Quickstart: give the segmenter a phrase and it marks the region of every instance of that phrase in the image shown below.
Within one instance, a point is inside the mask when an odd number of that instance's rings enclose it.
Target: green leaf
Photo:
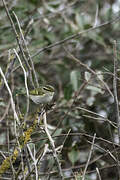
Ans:
[[[106,47],[105,41],[104,40],[102,36],[101,36],[97,33],[93,32],[89,32],[88,34],[89,38],[96,42],[97,43],[103,46],[104,47]]]
[[[59,128],[55,131],[54,136],[59,136],[62,132],[63,129],[61,128]]]
[[[67,85],[64,89],[64,97],[66,100],[70,100],[72,96],[73,91],[72,86],[70,83],[69,85]]]
[[[80,157],[80,152],[78,150],[72,149],[72,151],[68,153],[68,157],[72,164],[73,166],[74,164],[74,163],[78,161]]]
[[[54,42],[55,40],[55,35],[51,32],[46,32],[45,36],[50,42]]]
[[[79,87],[79,86],[80,72],[79,72],[75,70],[73,70],[70,75],[70,81],[74,91],[77,91]]]
[[[76,180],[82,180],[82,178],[81,174],[77,174],[75,177]],[[85,176],[85,180],[91,180],[91,178],[89,178],[86,174]]]
[[[88,85],[86,89],[96,92],[96,95],[98,93],[103,94],[105,92],[101,90],[101,88],[90,85],[89,86]]]
[[[91,77],[91,73],[90,73],[86,71],[85,74],[85,80],[88,81],[89,81]]]
[[[78,13],[76,13],[76,17],[75,18],[77,26],[78,24],[79,29],[84,29],[84,21],[83,16],[82,16]]]

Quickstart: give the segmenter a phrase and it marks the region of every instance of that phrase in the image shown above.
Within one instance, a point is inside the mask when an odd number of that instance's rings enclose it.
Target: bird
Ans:
[[[29,91],[29,98],[36,104],[46,104],[52,101],[55,91],[54,87],[50,85],[46,85],[44,86],[42,85],[39,87]]]

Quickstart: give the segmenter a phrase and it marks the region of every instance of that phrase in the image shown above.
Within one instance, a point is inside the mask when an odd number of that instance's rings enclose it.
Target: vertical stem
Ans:
[[[53,152],[54,160],[55,158],[56,163],[59,173],[61,180],[64,180],[63,173],[62,174],[61,164],[58,158],[57,153],[55,147],[54,141],[51,136],[48,130],[46,117],[46,113],[44,110],[43,115],[43,120],[45,128],[45,131],[50,142],[51,147]]]
[[[120,145],[120,121],[119,106],[118,98],[117,89],[117,70],[118,66],[117,57],[116,42],[115,40],[114,43],[114,50],[113,48],[114,52],[114,73],[113,84],[114,98],[115,113],[117,123],[118,131],[119,143]]]
[[[118,94],[117,87],[118,89],[117,78],[117,74],[118,66],[117,55],[116,40],[114,40],[114,44],[113,48],[114,52],[114,74],[113,83],[114,97],[115,114],[116,119],[117,123],[118,137],[119,143],[120,145],[120,120],[119,107]],[[119,178],[120,178],[120,167],[119,158],[119,154],[117,158],[118,159],[117,162],[117,166]]]

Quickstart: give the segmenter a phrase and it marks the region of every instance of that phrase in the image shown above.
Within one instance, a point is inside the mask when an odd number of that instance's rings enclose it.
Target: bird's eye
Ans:
[[[50,91],[50,89],[46,87],[43,87],[43,90]]]
[[[43,90],[51,92],[54,92],[54,88],[50,86],[45,86],[44,85]]]

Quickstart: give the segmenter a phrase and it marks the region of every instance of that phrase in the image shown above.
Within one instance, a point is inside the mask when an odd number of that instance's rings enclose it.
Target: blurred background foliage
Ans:
[[[99,168],[101,179],[108,180],[118,180],[118,171],[116,167],[117,162],[107,152],[111,152],[117,158],[114,150],[116,147],[111,142],[117,143],[118,139],[115,116],[114,100],[110,93],[106,88],[102,81],[106,83],[111,92],[113,92],[113,45],[114,40],[117,40],[118,59],[119,61],[119,50],[120,44],[119,40],[120,36],[120,20],[115,22],[114,19],[120,16],[120,0],[88,0],[49,0],[44,1],[32,0],[21,1],[15,0],[6,0],[10,12],[17,29],[17,24],[12,12],[15,12],[19,20],[34,64],[38,79],[40,84],[50,84],[54,86],[56,90],[55,97],[54,96],[55,108],[47,115],[48,123],[55,128],[59,123],[59,125],[55,134],[57,135],[56,142],[57,145],[61,145],[65,140],[61,155],[62,169],[64,169],[64,174],[66,178],[80,180],[86,163],[91,146],[93,136],[96,132],[96,137],[95,144],[90,162],[86,174],[86,180],[98,180],[99,178],[96,168]],[[9,49],[17,48],[16,40],[1,0],[0,5],[0,65],[4,72],[7,70],[7,65],[9,64],[8,53]],[[10,108],[7,116],[1,121],[0,128],[0,142],[1,150],[7,151],[6,141],[7,125],[6,120],[8,118],[10,134],[10,142],[14,139],[14,134],[12,131],[13,121],[11,108]],[[14,90],[18,88],[24,87],[24,75],[21,68],[17,68],[8,79],[9,84]],[[65,42],[37,53],[41,49],[54,43],[63,40],[72,35],[77,33],[99,25],[108,21],[112,21],[115,23],[111,23],[84,33]],[[4,89],[1,93],[0,112],[1,119],[8,103],[9,96],[5,86]],[[26,108],[26,100],[22,96],[20,100],[20,111],[25,114]],[[44,172],[47,172],[53,159],[49,159],[46,169],[44,166]],[[39,136],[33,136],[32,142],[34,143],[34,140],[41,141]],[[14,65],[14,68],[20,64],[16,58]],[[96,74],[93,75],[88,69],[91,68]],[[87,67],[81,65],[78,61],[84,63]],[[28,85],[30,89],[31,87],[30,81]],[[34,104],[31,103],[31,107],[34,108]],[[99,138],[102,138],[110,142],[107,142]],[[36,146],[40,147],[39,142]],[[70,134],[66,135],[70,130]],[[71,55],[75,57],[74,59]]]

